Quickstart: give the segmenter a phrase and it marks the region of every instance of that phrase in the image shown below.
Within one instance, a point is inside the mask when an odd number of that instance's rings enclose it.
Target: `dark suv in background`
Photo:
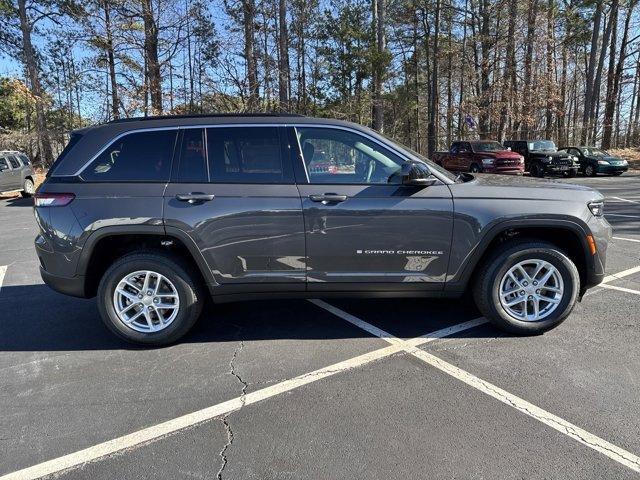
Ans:
[[[176,341],[190,329],[200,314],[206,295],[218,302],[257,298],[378,297],[459,297],[470,288],[481,313],[500,327],[519,334],[541,333],[566,319],[580,295],[603,279],[610,227],[603,217],[603,196],[591,188],[512,177],[455,175],[365,127],[341,121],[294,116],[222,115],[136,119],[114,122],[76,131],[36,195],[34,208],[40,231],[35,241],[44,281],[59,292],[81,297],[97,297],[98,308],[107,327],[127,341],[158,345]],[[333,168],[308,168],[320,162]]]
[[[554,142],[549,140],[518,140],[516,141],[505,141],[504,146],[510,148],[524,157],[525,169],[530,172],[531,176],[540,177],[557,174],[570,177],[576,176],[579,169],[578,159],[572,155],[563,150],[558,150]]]

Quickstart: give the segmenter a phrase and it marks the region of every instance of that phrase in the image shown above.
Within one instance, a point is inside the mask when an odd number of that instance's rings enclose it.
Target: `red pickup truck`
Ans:
[[[477,140],[479,141],[461,141],[453,142],[449,152],[434,152],[432,159],[438,164],[451,171],[462,172],[479,172],[501,174],[513,174],[520,175],[524,174],[524,158],[518,153],[514,152],[495,141]]]

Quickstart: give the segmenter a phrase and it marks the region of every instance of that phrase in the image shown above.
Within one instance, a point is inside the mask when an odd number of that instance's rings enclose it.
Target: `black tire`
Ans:
[[[32,179],[28,178],[26,178],[23,183],[23,188],[20,193],[22,197],[27,198],[32,196],[35,192],[35,185]]]
[[[175,342],[185,335],[193,326],[201,313],[205,297],[204,287],[199,280],[198,275],[187,265],[170,255],[159,252],[136,252],[122,257],[113,263],[104,274],[99,284],[97,296],[98,308],[103,321],[111,332],[128,342],[141,345],[154,346],[161,346],[170,344]],[[171,323],[165,329],[155,332],[139,332],[129,327],[122,322],[117,315],[113,303],[113,295],[119,281],[128,274],[140,270],[148,270],[156,272],[168,278],[174,285],[178,294],[180,305],[178,313]]]
[[[544,172],[542,168],[536,163],[534,163],[531,167],[530,172],[531,176],[539,178],[543,178],[544,176]]]
[[[471,163],[470,170],[468,170],[472,173],[480,173],[481,171],[481,169],[478,164],[474,163],[472,165]]]
[[[597,175],[597,169],[595,168],[591,165],[587,165],[584,170],[585,176],[589,176],[594,177]]]
[[[562,251],[552,244],[538,241],[524,241],[513,242],[498,251],[493,255],[481,266],[473,288],[474,299],[481,313],[496,326],[501,329],[517,335],[533,335],[540,334],[557,326],[570,314],[576,303],[580,288],[580,279],[578,271],[575,265]],[[561,276],[565,289],[559,304],[546,318],[538,321],[525,321],[517,319],[509,314],[500,303],[499,293],[501,280],[511,267],[527,259],[540,259],[549,262],[556,268]]]

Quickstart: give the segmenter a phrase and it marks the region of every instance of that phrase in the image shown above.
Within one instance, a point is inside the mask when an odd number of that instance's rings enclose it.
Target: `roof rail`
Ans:
[[[136,121],[144,121],[153,120],[172,119],[195,118],[222,117],[304,117],[304,115],[292,113],[266,113],[257,112],[253,113],[221,113],[199,114],[169,115],[138,117],[134,117],[119,119],[115,119],[108,122],[109,124]]]

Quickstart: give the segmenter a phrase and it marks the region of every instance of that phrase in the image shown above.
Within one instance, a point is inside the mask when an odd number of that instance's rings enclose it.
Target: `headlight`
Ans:
[[[628,164],[627,160],[622,160],[622,165],[627,165]]]
[[[525,160],[523,156],[520,156],[519,159],[520,162],[524,162],[524,160]]]
[[[483,158],[482,161],[483,165],[493,165],[494,163],[494,159],[490,158]]]
[[[609,165],[609,162],[604,160],[598,160],[598,164],[601,165]]]
[[[588,207],[592,214],[597,217],[602,217],[603,215],[604,205],[604,201],[600,200],[601,201],[595,201],[588,203]]]
[[[553,157],[549,156],[545,158],[543,158],[544,163],[545,162],[551,162],[553,159]]]

